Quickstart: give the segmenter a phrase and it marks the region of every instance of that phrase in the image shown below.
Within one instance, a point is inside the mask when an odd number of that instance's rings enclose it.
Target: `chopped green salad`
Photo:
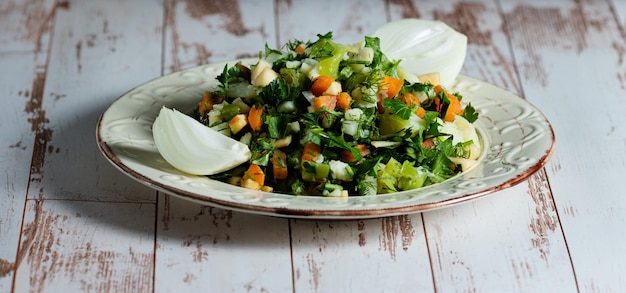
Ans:
[[[259,55],[259,61],[249,67],[241,63],[225,67],[217,79],[220,84],[218,89],[205,93],[193,114],[197,120],[223,134],[248,145],[252,155],[249,162],[209,177],[247,188],[299,195],[343,196],[354,195],[372,195],[414,189],[441,182],[457,174],[475,162],[481,151],[478,135],[472,124],[478,117],[477,111],[469,104],[462,104],[462,96],[439,85],[436,73],[419,77],[419,82],[408,82],[399,67],[401,60],[390,60],[380,51],[378,38],[366,37],[362,43],[346,45],[335,42],[330,32],[313,41],[291,40],[280,49],[265,48]]]

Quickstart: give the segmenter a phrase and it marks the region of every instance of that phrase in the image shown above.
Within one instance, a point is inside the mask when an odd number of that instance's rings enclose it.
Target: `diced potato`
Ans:
[[[275,140],[274,143],[274,148],[278,149],[279,148],[287,147],[292,141],[292,136],[290,135],[287,136],[283,138]]]
[[[259,60],[259,62],[255,65],[253,67],[251,71],[251,80],[253,80],[257,79],[260,74],[264,69],[270,67],[271,69],[271,64],[265,60]]]
[[[242,187],[254,190],[260,190],[262,186],[257,182],[253,179],[249,178],[245,178],[241,183],[241,187]]]
[[[257,86],[265,86],[271,82],[279,76],[272,68],[271,64],[265,60],[260,60],[253,68],[251,72],[251,77],[252,85]]]
[[[261,71],[257,77],[257,78],[252,80],[252,84],[255,86],[259,86],[263,87],[267,85],[273,81],[274,79],[278,78],[279,74],[277,73],[269,67],[267,67]]]
[[[236,134],[247,125],[247,119],[245,115],[243,114],[238,114],[230,120],[229,125],[230,129],[233,134]]]
[[[334,83],[333,81],[327,90],[323,92],[323,95],[338,95],[340,92],[341,94],[342,88],[341,83],[334,81]]]
[[[429,83],[433,85],[439,85],[440,83],[440,73],[438,72],[430,72],[432,73],[423,74],[418,76],[420,83]]]

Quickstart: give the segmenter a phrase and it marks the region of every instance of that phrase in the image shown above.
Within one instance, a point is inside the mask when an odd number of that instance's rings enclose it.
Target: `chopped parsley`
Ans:
[[[400,61],[390,61],[380,49],[379,38],[365,37],[363,43],[352,45],[337,44],[330,33],[318,34],[315,41],[290,40],[280,49],[273,49],[266,44],[258,56],[272,66],[260,69],[260,63],[248,67],[240,63],[225,68],[217,77],[219,84],[217,91],[207,93],[195,112],[199,121],[249,145],[251,152],[251,161],[210,178],[238,184],[248,178],[255,178],[255,184],[242,186],[298,195],[342,196],[351,195],[370,195],[405,190],[442,182],[462,171],[453,158],[471,159],[473,147],[479,147],[480,141],[468,140],[454,144],[463,133],[454,127],[456,119],[464,119],[471,125],[480,115],[470,103],[460,108],[461,94],[447,91],[440,86],[426,83],[411,83],[399,80],[397,92],[388,92],[381,83],[384,79],[400,79],[398,68]],[[242,114],[260,124],[253,129],[251,124],[233,126],[231,119],[239,119]],[[315,83],[318,75],[328,75],[334,83],[322,85]],[[260,166],[263,176],[246,171],[251,164]],[[443,126],[454,129],[453,133],[441,133]],[[283,156],[281,160],[273,159],[274,153]],[[255,118],[249,113],[251,107],[255,107]],[[261,74],[261,70],[267,70],[270,74]]]

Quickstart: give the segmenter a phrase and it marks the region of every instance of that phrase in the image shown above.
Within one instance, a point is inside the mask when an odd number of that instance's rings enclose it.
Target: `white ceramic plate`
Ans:
[[[184,174],[167,163],[157,151],[152,137],[151,126],[162,106],[172,107],[189,114],[197,104],[206,90],[214,89],[218,84],[215,78],[229,62],[202,66],[174,73],[148,82],[133,89],[116,100],[100,117],[97,127],[97,142],[104,155],[121,171],[140,182],[161,191],[205,204],[233,210],[283,217],[344,219],[377,217],[419,212],[448,206],[476,199],[519,183],[541,168],[551,156],[554,146],[554,135],[551,125],[541,112],[525,100],[497,87],[469,77],[460,76],[451,89],[464,95],[464,102],[470,101],[481,115],[475,123],[483,142],[484,148],[478,165],[442,183],[414,190],[374,196],[357,196],[345,198],[333,198],[306,196],[297,196],[249,190],[199,176]],[[243,60],[245,64],[254,60]]]

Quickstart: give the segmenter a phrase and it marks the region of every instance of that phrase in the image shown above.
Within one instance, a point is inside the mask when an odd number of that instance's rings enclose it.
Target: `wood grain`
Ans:
[[[175,197],[161,196],[159,200],[159,220],[157,228],[157,239],[155,283],[158,292],[170,292],[180,290],[191,292],[210,290],[217,292],[237,291],[242,292],[284,292],[292,290],[291,271],[291,261],[288,220],[276,218],[246,214],[204,206]]]
[[[433,266],[436,289],[443,291],[480,291],[491,290],[513,292],[541,291],[547,288],[576,290],[576,285],[567,249],[549,187],[543,184],[545,177],[535,176],[514,188],[498,192],[479,201],[447,209],[424,213],[424,220]],[[422,18],[440,20],[468,36],[468,50],[462,73],[495,84],[521,96],[522,90],[518,82],[517,69],[511,56],[506,33],[503,29],[503,20],[496,4],[492,1],[449,1],[445,7],[434,3],[399,2],[392,2],[389,10],[392,18],[417,15]],[[492,278],[494,274],[505,277],[509,282],[503,283],[500,278]]]
[[[29,169],[32,153],[35,133],[32,129],[31,116],[28,105],[30,101],[34,74],[36,66],[35,53],[28,52],[24,53],[0,53],[0,80],[0,94],[4,99],[3,113],[0,117],[0,125],[7,125],[12,127],[0,127],[1,146],[0,153],[0,163],[3,167],[0,179],[0,230],[0,291],[8,292],[12,285],[12,279],[14,275],[16,255],[21,229],[22,219],[28,184]]]
[[[386,22],[384,1],[364,1],[360,0],[340,1],[333,1],[277,0],[277,10],[278,36],[279,46],[292,39],[307,40],[315,40],[317,34],[324,34],[331,31],[336,42],[349,44],[362,42],[365,35],[371,35],[378,27]]]
[[[152,292],[154,246],[154,204],[43,200],[28,200],[25,216],[23,232],[17,262],[19,266],[16,275],[14,291],[19,292],[28,292],[57,291],[61,290],[79,292]]]
[[[51,29],[56,11],[65,7],[65,2],[59,2],[52,0],[42,0],[24,1],[10,0],[0,2],[0,28],[2,28],[2,33],[0,33],[0,52],[20,52],[24,51],[33,52],[41,52],[47,50],[50,37]]]
[[[273,45],[276,41],[273,4],[267,6],[268,2],[256,2],[246,1],[241,6],[238,1],[230,1],[226,2],[217,0],[207,1],[181,1],[173,0],[167,1],[166,14],[166,23],[164,55],[164,72],[171,72],[203,64],[258,56],[259,52],[263,50],[263,44],[267,43]]]
[[[160,195],[158,201],[158,214],[155,284],[156,291],[169,292],[182,289],[188,291],[206,291],[208,287],[216,292],[286,292],[292,290],[291,263],[288,220],[250,215],[209,207],[166,195]],[[167,6],[166,29],[164,48],[165,61],[163,69],[165,73],[210,62],[257,56],[264,43],[275,44],[273,6],[248,2],[240,6],[238,2],[202,1],[170,1]]]
[[[114,5],[96,2],[78,2],[66,5],[64,9],[58,11],[55,26],[55,33],[51,45],[49,61],[37,77],[37,87],[33,89],[34,111],[42,117],[37,117],[39,123],[31,175],[30,198],[80,199],[91,200],[136,201],[155,202],[155,192],[135,182],[114,168],[103,157],[95,144],[94,133],[98,117],[114,99],[135,86],[160,74],[160,57],[162,6],[151,1],[121,2]],[[143,18],[135,18],[134,11],[142,11]],[[75,21],[85,25],[76,26]],[[94,193],[94,187],[99,191]]]
[[[620,193],[626,186],[622,177],[626,168],[626,133],[619,122],[624,116],[618,112],[626,105],[624,98],[625,89],[622,77],[625,71],[624,61],[624,39],[611,7],[605,1],[569,1],[559,5],[535,2],[509,1],[502,5],[516,60],[519,67],[526,98],[537,105],[551,119],[557,138],[557,145],[554,156],[546,169],[570,252],[580,291],[591,292],[621,291],[626,287],[624,279],[626,252],[623,229],[626,218],[620,211],[626,209],[626,201]],[[537,24],[544,19],[551,19],[550,23]]]
[[[345,292],[349,291],[362,292],[374,290],[397,292],[410,288],[416,292],[428,292],[434,290],[431,268],[427,244],[425,240],[421,215],[413,215],[354,221],[315,221],[293,220],[291,227],[295,291],[314,292]],[[338,275],[343,281],[338,282]]]
[[[125,16],[117,10],[122,7],[95,2],[64,3],[53,16],[55,32],[50,48],[36,55],[37,67],[31,74],[33,79],[27,99],[25,111],[34,139],[28,191],[30,200],[27,205],[20,244],[15,263],[18,267],[14,277],[13,289],[18,292],[68,289],[78,291],[151,291],[153,270],[155,203],[141,204],[155,201],[155,192],[129,179],[105,161],[95,145],[94,132],[98,116],[113,99],[138,83],[159,75],[160,49],[146,50],[147,39],[160,46],[160,31],[154,30],[162,25],[162,7],[149,1],[127,3],[125,9],[129,14]],[[131,13],[140,9],[145,13],[142,20],[135,19]],[[124,39],[124,32],[147,38]],[[76,199],[94,201],[117,201],[117,203],[75,201]],[[149,25],[150,6],[154,21]],[[140,202],[126,205],[122,201]],[[77,27],[75,21],[86,24]],[[58,201],[50,199],[71,199]]]
[[[12,288],[15,275],[17,254],[30,170],[30,164],[37,133],[41,133],[40,129],[43,113],[38,110],[39,85],[46,61],[51,19],[56,9],[53,1],[32,1],[28,3],[6,1],[0,4],[0,26],[2,32],[0,36],[0,87],[3,99],[3,113],[0,117],[0,134],[2,145],[0,152],[0,164],[5,168],[0,181],[0,187],[2,198],[0,202],[0,291],[7,292]]]
[[[626,26],[626,2],[618,0],[612,0],[610,1],[609,1],[614,11],[616,17],[620,25],[620,29],[623,31],[625,26]]]

